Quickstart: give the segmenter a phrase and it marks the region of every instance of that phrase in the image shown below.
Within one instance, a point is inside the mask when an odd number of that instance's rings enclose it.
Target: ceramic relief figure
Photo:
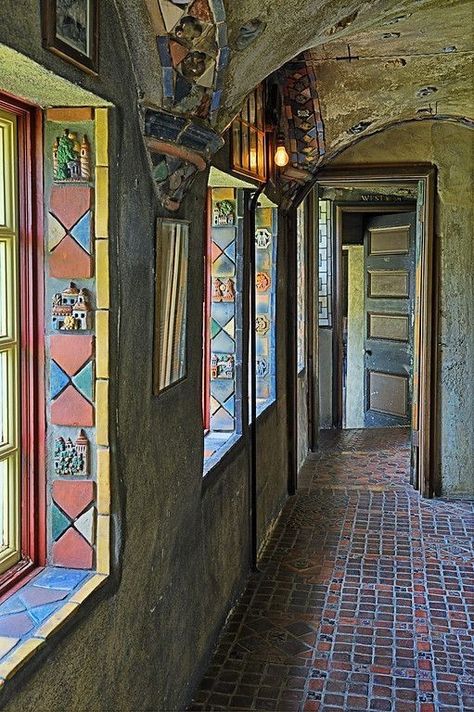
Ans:
[[[79,142],[77,133],[65,128],[62,136],[56,137],[53,146],[53,175],[55,181],[62,182],[89,181],[91,176],[90,163],[90,144],[85,134],[80,142]]]
[[[213,353],[211,357],[211,379],[227,379],[225,380],[233,379],[234,375],[234,365],[235,363],[233,354],[215,354]]]
[[[87,476],[88,472],[89,446],[88,439],[82,429],[74,443],[71,438],[58,437],[55,441],[54,456],[54,463],[55,473],[58,477],[79,476]]]
[[[215,226],[224,225],[233,225],[235,220],[235,216],[234,203],[229,200],[223,200],[215,203],[213,209],[213,223]]]
[[[223,294],[222,293],[223,284],[221,280],[217,277],[213,279],[212,290],[212,299],[214,302],[218,302],[222,301]]]
[[[270,286],[270,277],[267,273],[263,272],[258,272],[256,275],[256,288],[258,292],[263,292],[267,291]]]
[[[77,330],[91,330],[92,308],[89,303],[87,290],[78,288],[72,281],[69,286],[61,292],[56,293],[53,298],[52,311],[52,328],[56,330],[72,331]]]
[[[270,322],[267,316],[261,315],[256,317],[255,329],[257,334],[263,335],[267,333],[270,327]]]
[[[227,302],[235,302],[235,292],[234,283],[232,279],[228,278],[225,282],[222,288],[222,301]]]

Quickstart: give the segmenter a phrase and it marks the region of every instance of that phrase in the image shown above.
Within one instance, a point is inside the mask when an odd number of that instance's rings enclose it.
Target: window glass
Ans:
[[[319,218],[318,222],[319,236],[319,262],[318,266],[319,272],[319,327],[331,327],[332,323],[332,284],[331,241],[331,209],[330,201],[326,200],[319,200]]]

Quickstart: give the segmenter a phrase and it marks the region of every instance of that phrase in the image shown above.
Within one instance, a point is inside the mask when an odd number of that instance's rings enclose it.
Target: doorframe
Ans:
[[[412,424],[413,444],[417,449],[417,481],[414,485],[424,497],[433,497],[438,481],[438,432],[437,381],[438,275],[437,265],[438,259],[434,230],[436,172],[432,164],[380,164],[375,165],[326,167],[318,171],[314,181],[307,191],[316,186],[335,187],[370,184],[381,185],[413,184],[418,188],[417,211],[417,252],[415,308]],[[341,278],[340,264],[334,264],[335,274],[335,294],[340,294]],[[381,213],[387,204],[383,203],[376,207]],[[336,259],[340,262],[339,249],[335,244]],[[333,328],[338,329],[339,325],[333,323]],[[340,320],[336,309],[335,318]]]

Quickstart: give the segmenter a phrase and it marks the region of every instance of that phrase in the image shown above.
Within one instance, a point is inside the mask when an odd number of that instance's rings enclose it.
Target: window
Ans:
[[[266,144],[265,121],[265,101],[263,85],[259,85],[248,96],[240,113],[232,123],[232,167],[234,171],[255,178],[260,181],[266,181]]]
[[[256,322],[255,326],[256,334],[256,386],[257,412],[261,411],[275,399],[276,333],[276,285],[277,209],[273,207],[257,207],[256,212],[255,254],[256,258]]]
[[[318,221],[319,239],[319,327],[332,327],[332,279],[331,246],[331,203],[327,200],[319,200],[319,217]]]
[[[306,363],[306,282],[305,276],[306,254],[306,232],[305,209],[305,203],[301,203],[297,209],[297,244],[296,248],[297,252],[297,369],[298,373],[304,370]]]
[[[30,152],[31,133],[35,115],[23,106],[0,101],[0,538],[0,593],[36,563],[42,563],[44,539],[40,531],[45,522],[39,513],[37,494],[39,490],[38,463],[42,439],[38,436],[42,420],[41,413],[37,412],[39,353],[38,333],[42,321],[39,315],[40,309],[35,305],[36,275],[33,262],[34,253],[32,223],[31,177],[32,159]]]

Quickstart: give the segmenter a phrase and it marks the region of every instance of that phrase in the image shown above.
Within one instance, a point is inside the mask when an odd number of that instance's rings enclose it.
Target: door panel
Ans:
[[[397,213],[399,214],[377,216],[369,220],[364,240],[365,248],[365,305],[366,325],[364,362],[365,380],[365,427],[406,426],[411,422],[413,339],[414,263],[415,237],[415,213]]]

